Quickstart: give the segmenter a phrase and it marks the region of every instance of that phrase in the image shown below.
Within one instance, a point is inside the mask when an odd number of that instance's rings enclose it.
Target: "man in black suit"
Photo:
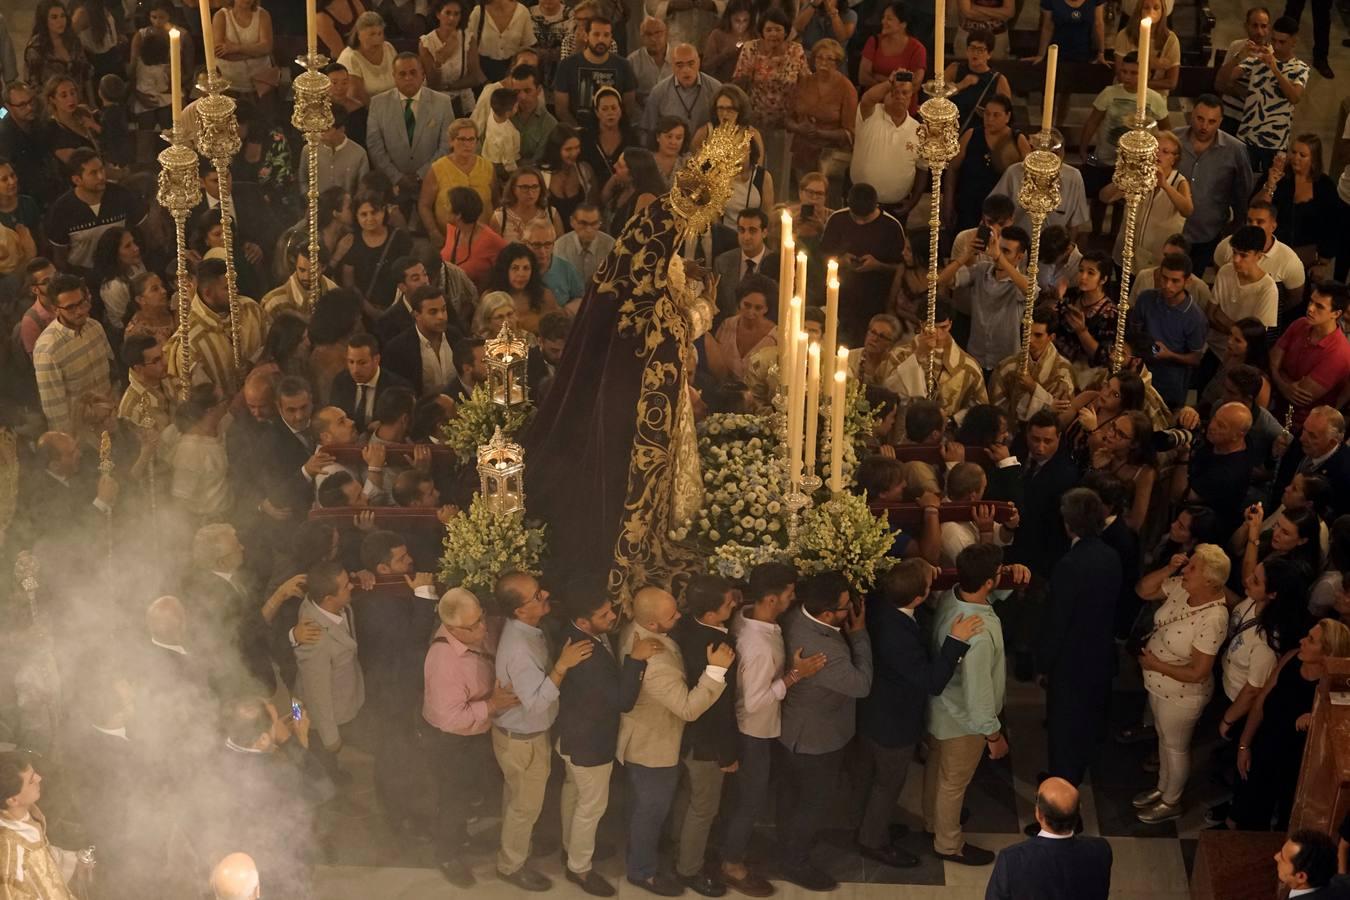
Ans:
[[[383,356],[385,365],[412,385],[419,397],[437,393],[446,393],[458,382],[451,350],[453,342],[461,336],[459,329],[451,327],[444,290],[429,284],[416,289],[407,301],[413,313],[414,324],[386,344]]]
[[[331,404],[340,408],[353,419],[359,433],[364,433],[375,416],[376,406],[381,395],[393,387],[411,388],[410,384],[399,375],[382,367],[379,341],[371,334],[360,333],[349,338],[346,356],[346,368],[334,377],[330,392]]]
[[[459,339],[453,342],[452,351],[458,382],[450,389],[450,394],[458,403],[468,399],[479,384],[487,384],[489,378],[486,363],[485,339],[473,337]],[[529,350],[530,355],[536,353],[536,347]]]
[[[1128,636],[1142,604],[1134,589],[1139,577],[1140,548],[1138,535],[1130,528],[1124,517],[1126,507],[1133,495],[1131,486],[1112,473],[1093,471],[1084,476],[1082,486],[1095,492],[1103,503],[1107,523],[1100,538],[1114,550],[1121,564],[1121,576],[1120,591],[1116,600],[1116,637],[1121,640]]]
[[[288,375],[278,383],[276,391],[278,416],[268,424],[266,468],[264,473],[266,496],[263,511],[274,518],[294,521],[303,520],[313,503],[314,493],[313,479],[335,460],[320,449],[310,427],[314,409],[311,386],[302,378]]]
[[[1337,871],[1337,844],[1330,835],[1311,829],[1301,829],[1293,833],[1274,857],[1279,883],[1290,891],[1289,898],[1297,897],[1301,900],[1329,900],[1344,897],[1343,886],[1332,884]]]
[[[1333,508],[1336,516],[1350,512],[1350,449],[1345,444],[1346,432],[1344,415],[1330,406],[1318,406],[1311,410],[1305,420],[1298,442],[1288,447],[1280,461],[1271,496],[1270,509],[1277,506],[1284,489],[1297,473],[1321,475],[1330,481],[1333,491]]]
[[[365,535],[361,545],[362,566],[378,578],[373,588],[353,590],[354,619],[367,695],[367,708],[372,713],[380,740],[375,742],[375,785],[377,797],[392,828],[399,833],[410,833],[418,816],[418,797],[431,794],[416,779],[423,774],[417,758],[413,726],[420,707],[425,646],[437,626],[436,604],[439,599],[430,573],[416,572],[405,537],[392,531],[378,530]]]
[[[1006,848],[999,853],[986,890],[986,900],[1105,900],[1109,896],[1112,853],[1109,843],[1103,838],[1073,834],[1079,815],[1079,793],[1075,787],[1062,779],[1051,777],[1042,782],[1037,793],[1035,812],[1037,829],[1030,839]]]
[[[1020,680],[1029,681],[1032,673],[1032,651],[1044,604],[1047,579],[1055,563],[1069,547],[1059,510],[1059,499],[1079,481],[1079,471],[1067,453],[1061,453],[1061,429],[1057,415],[1048,408],[1034,414],[1028,422],[1026,437],[1026,463],[1017,469],[1020,473],[1017,504],[1021,519],[1011,550],[1011,558],[1031,569],[1033,581],[1020,600],[1002,613],[1014,655],[1015,672]]]
[[[1077,786],[1083,780],[1105,726],[1104,716],[1115,660],[1115,603],[1120,590],[1121,566],[1115,551],[1099,537],[1105,525],[1105,507],[1096,494],[1085,488],[1073,488],[1060,500],[1060,512],[1072,546],[1053,569],[1039,655],[1039,670],[1047,678],[1047,725],[1049,748],[1049,773]]]
[[[743,279],[753,274],[762,275],[776,282],[779,276],[779,254],[768,249],[766,245],[770,221],[764,210],[757,208],[746,208],[737,215],[737,248],[725,251],[717,256],[712,267],[719,279],[717,289],[717,318],[724,318],[737,314],[736,290]]]
[[[681,883],[704,896],[715,897],[724,895],[727,887],[706,863],[707,840],[720,805],[724,775],[737,769],[739,745],[736,715],[736,668],[726,672],[727,687],[708,709],[684,728],[681,754],[685,780],[676,800],[677,854],[676,873]],[[710,650],[723,643],[736,647],[727,626],[738,605],[739,594],[727,580],[717,575],[695,575],[684,592],[684,614],[671,633],[685,662],[686,680],[692,689],[701,675],[700,662],[705,664]]]
[[[611,636],[618,624],[617,611],[606,595],[579,593],[567,599],[569,622],[563,630],[562,642],[589,641],[595,645],[594,652],[571,669],[559,690],[559,710],[554,726],[558,752],[565,764],[565,781],[560,798],[566,878],[593,896],[614,897],[615,887],[592,869],[596,830],[607,806],[621,713],[631,710],[640,692],[647,661],[654,653],[666,652],[664,645],[653,639],[639,639],[621,664],[616,656]]]
[[[92,477],[92,468],[83,465],[83,455],[79,442],[72,436],[63,432],[46,432],[37,441],[38,458],[44,466],[40,471],[27,473],[19,482],[16,522],[13,535],[15,547],[38,550],[40,560],[53,563],[72,554],[81,557],[91,535],[99,534],[103,527],[99,520],[111,515],[119,493],[119,485],[110,473]],[[57,576],[68,568],[58,564],[44,568],[44,577]]]
[[[277,417],[276,390],[279,379],[274,373],[256,371],[246,377],[241,391],[247,411],[246,415],[234,415],[225,433],[225,439],[231,487],[239,509],[244,511],[259,510],[266,496],[264,480],[257,477],[268,463],[270,436],[269,424]]]
[[[218,667],[207,675],[213,684],[227,691],[263,690],[270,696],[276,689],[276,680],[271,658],[267,625],[255,585],[244,566],[245,552],[233,526],[220,523],[203,526],[194,534],[191,551],[192,568],[185,577],[179,594],[194,626],[191,641]]]
[[[391,271],[397,278],[395,299],[374,322],[375,332],[382,345],[386,345],[395,338],[413,325],[413,315],[407,299],[419,288],[431,282],[424,262],[414,256],[404,256],[393,261]]]
[[[870,692],[858,705],[858,730],[863,751],[871,766],[870,787],[857,840],[863,854],[891,867],[913,867],[919,863],[918,857],[892,843],[891,822],[917,743],[922,739],[928,698],[941,693],[965,655],[969,638],[984,628],[980,616],[957,617],[936,658],[930,658],[925,635],[915,616],[930,591],[936,569],[923,559],[906,559],[881,576],[879,593],[869,598],[866,620],[876,660]]]

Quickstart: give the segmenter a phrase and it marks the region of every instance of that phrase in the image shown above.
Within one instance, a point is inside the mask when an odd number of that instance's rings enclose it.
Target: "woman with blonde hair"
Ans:
[[[474,313],[472,323],[472,336],[486,339],[496,337],[505,323],[515,326],[515,298],[507,291],[487,291],[481,298]]]
[[[1228,611],[1224,587],[1232,565],[1223,550],[1215,544],[1204,543],[1197,545],[1190,557],[1177,553],[1163,567],[1141,577],[1135,592],[1144,602],[1162,602],[1153,617],[1154,627],[1143,639],[1139,659],[1159,741],[1159,773],[1156,787],[1136,795],[1132,802],[1141,823],[1155,824],[1179,818],[1182,812],[1181,800],[1190,769],[1189,747],[1195,726],[1214,692],[1213,666],[1227,635]]]
[[[385,22],[378,12],[368,11],[358,16],[348,38],[348,45],[338,58],[338,62],[346,68],[350,77],[351,95],[368,104],[371,97],[395,87],[393,70],[398,51],[385,38]]]
[[[1181,63],[1181,49],[1178,35],[1168,27],[1168,14],[1171,10],[1165,10],[1163,0],[1140,0],[1131,14],[1125,27],[1118,30],[1114,39],[1114,58],[1118,63],[1129,53],[1138,51],[1142,18],[1151,19],[1149,74],[1148,87],[1158,92],[1165,100],[1178,83]]]
[[[424,177],[418,201],[419,215],[428,234],[434,241],[444,238],[450,219],[449,191],[456,187],[466,187],[476,191],[485,209],[493,209],[497,202],[496,183],[492,165],[478,151],[478,129],[471,118],[463,117],[454,120],[448,127],[450,153],[433,161]]]
[[[1226,821],[1227,829],[1270,830],[1273,821],[1275,831],[1284,831],[1288,827],[1315,696],[1328,657],[1350,657],[1350,627],[1334,619],[1324,618],[1314,624],[1295,650],[1285,653],[1252,707],[1238,742],[1237,768],[1239,776]]]
[[[1194,208],[1189,181],[1176,169],[1181,157],[1181,142],[1172,131],[1158,131],[1157,178],[1154,190],[1140,209],[1136,221],[1134,246],[1136,271],[1158,265],[1162,256],[1162,248],[1169,236],[1181,233]],[[1112,204],[1124,200],[1124,193],[1113,183],[1107,183],[1098,196],[1104,203]],[[1123,227],[1118,231],[1114,252],[1114,261],[1118,267],[1122,264],[1125,234]]]
[[[1309,270],[1325,259],[1329,259],[1337,253],[1337,228],[1329,227],[1340,221],[1339,199],[1335,182],[1325,172],[1322,140],[1314,133],[1302,133],[1293,138],[1288,154],[1277,154],[1265,181],[1255,196],[1272,204],[1277,222],[1275,237],[1291,247]]]
[[[83,104],[79,86],[73,77],[62,75],[49,79],[44,88],[44,104],[49,120],[47,127],[48,146],[62,166],[67,165],[75,150],[84,147],[98,151],[101,129],[92,112]]]

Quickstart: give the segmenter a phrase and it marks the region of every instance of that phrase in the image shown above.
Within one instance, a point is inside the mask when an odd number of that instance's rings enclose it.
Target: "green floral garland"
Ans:
[[[443,437],[461,465],[470,464],[475,460],[480,445],[488,443],[498,427],[508,439],[527,426],[535,411],[533,404],[527,402],[508,408],[495,403],[487,386],[480,384],[474,388],[468,399],[459,404],[455,414],[444,426]]]
[[[528,522],[520,512],[502,516],[492,512],[481,495],[475,495],[466,512],[451,519],[447,525],[440,576],[443,582],[451,586],[461,586],[482,597],[493,588],[496,578],[503,572],[511,570],[523,571],[538,576],[541,572],[540,562],[546,547],[546,530],[544,526]]]
[[[849,492],[806,510],[798,534],[798,554],[795,562],[800,573],[809,574],[825,571],[840,571],[856,591],[865,592],[872,587],[878,574],[890,568],[897,561],[887,556],[894,542],[894,535],[887,526],[886,521],[871,512],[864,498]]]

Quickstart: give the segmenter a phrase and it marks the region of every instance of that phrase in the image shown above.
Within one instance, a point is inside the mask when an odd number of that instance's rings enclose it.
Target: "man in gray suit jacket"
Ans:
[[[425,87],[425,76],[420,59],[415,53],[401,52],[394,63],[395,88],[376,95],[371,99],[367,127],[367,149],[372,165],[391,179],[397,187],[400,198],[416,201],[422,182],[433,161],[449,152],[448,127],[455,118],[452,101],[447,95]]]
[[[321,760],[331,774],[338,774],[337,757],[343,742],[340,728],[354,719],[364,703],[364,682],[357,655],[357,645],[350,607],[352,596],[350,577],[337,561],[322,561],[311,568],[306,577],[307,598],[301,606],[298,619],[300,626],[311,621],[321,629],[322,635],[316,642],[295,647],[299,673],[298,686],[322,745]]]
[[[834,878],[809,861],[814,838],[838,792],[838,783],[845,749],[855,734],[855,700],[868,696],[872,679],[872,655],[863,606],[854,603],[849,584],[839,572],[824,572],[801,581],[796,591],[802,605],[783,616],[785,649],[789,658],[799,651],[803,658],[824,652],[827,664],[812,678],[793,684],[783,700],[781,742],[788,750],[794,790],[780,816],[780,869],[786,880],[812,891],[829,891],[838,885]]]
[[[737,218],[737,248],[725,251],[716,256],[713,263],[714,272],[718,276],[717,301],[719,319],[738,313],[737,288],[744,279],[752,274],[765,276],[776,283],[779,275],[779,255],[766,247],[769,222],[767,214],[760,208],[748,208],[741,211]]]

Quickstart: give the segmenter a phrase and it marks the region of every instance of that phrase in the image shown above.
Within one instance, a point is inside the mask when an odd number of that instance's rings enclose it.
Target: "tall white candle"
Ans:
[[[316,55],[317,46],[316,1],[317,0],[307,0],[307,41],[308,54],[311,59]]]
[[[182,111],[181,32],[176,28],[171,28],[169,32],[171,81],[172,122],[175,133],[179,129]]]
[[[792,229],[793,220],[790,211],[783,209],[780,218],[779,283],[778,327],[780,340],[779,355],[780,384],[786,386],[787,382],[789,338],[793,332],[787,319],[790,299],[792,295],[792,261],[795,255],[795,245]]]
[[[1149,73],[1151,26],[1151,19],[1146,17],[1141,20],[1140,25],[1138,56],[1138,66],[1139,72],[1137,90],[1137,112],[1141,117],[1145,115],[1147,108],[1147,96]]]
[[[841,494],[844,489],[842,470],[843,464],[843,450],[844,414],[846,393],[847,373],[846,368],[835,371],[831,401],[831,453],[829,486],[833,495]]]
[[[810,342],[807,352],[807,364],[805,430],[804,436],[805,448],[805,473],[809,476],[815,475],[817,452],[820,386],[821,345],[817,342]]]
[[[1046,77],[1041,130],[1048,133],[1053,128],[1053,108],[1057,73],[1058,45],[1053,43],[1048,49],[1047,60],[1047,72]]]
[[[795,490],[799,485],[802,475],[804,434],[803,433],[803,405],[806,388],[807,336],[804,331],[798,331],[794,342],[795,346],[792,373],[791,390],[789,396],[795,416],[796,428],[791,428],[789,443],[791,484]]]
[[[945,67],[944,61],[945,53],[945,24],[946,0],[935,0],[935,24],[934,33],[935,63],[933,74],[935,80],[942,80]]]
[[[794,289],[794,293],[803,299],[803,304],[805,304],[807,295],[807,277],[808,257],[805,252],[798,252],[796,255],[796,279]]]
[[[210,0],[199,0],[199,5],[203,36],[203,43],[206,69],[208,76],[214,73],[216,68],[214,33]]]
[[[823,374],[823,381],[829,390],[835,369],[835,358],[838,336],[838,309],[840,285],[838,278],[838,260],[831,258],[827,263],[825,322],[822,353],[825,355],[822,361],[826,367]]]

